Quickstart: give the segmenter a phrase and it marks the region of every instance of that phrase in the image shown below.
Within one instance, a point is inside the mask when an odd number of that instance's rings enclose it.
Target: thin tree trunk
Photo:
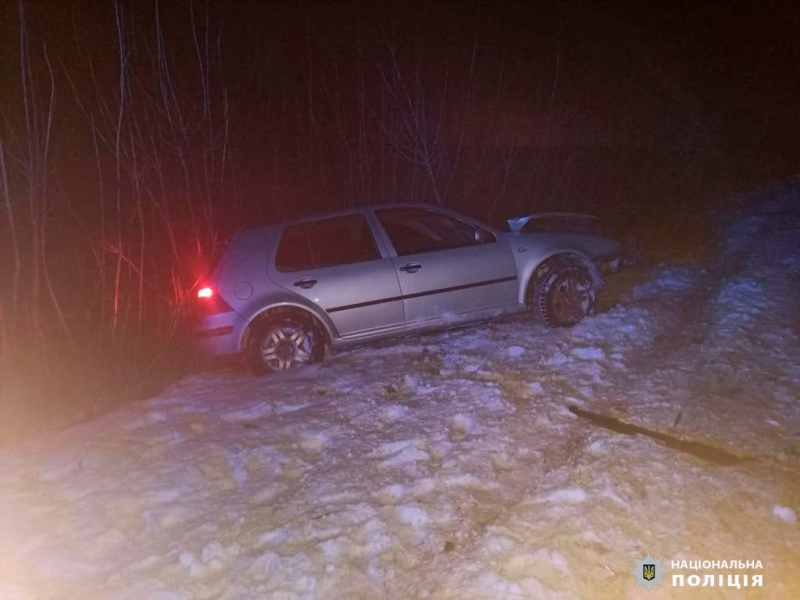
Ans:
[[[20,251],[17,230],[14,214],[14,206],[9,191],[7,170],[6,168],[4,146],[0,141],[0,183],[2,187],[6,210],[14,259],[13,274],[12,278],[10,314],[12,319],[16,318],[17,314],[17,304],[19,293],[19,283],[21,271],[21,264]]]

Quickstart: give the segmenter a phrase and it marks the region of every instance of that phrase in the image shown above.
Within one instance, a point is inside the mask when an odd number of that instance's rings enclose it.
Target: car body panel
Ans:
[[[336,337],[336,328],[326,313],[305,298],[278,286],[268,277],[268,261],[276,244],[280,229],[272,225],[245,231],[234,236],[207,282],[226,301],[233,311],[203,317],[199,323],[197,344],[202,354],[208,356],[217,356],[240,353],[248,326],[260,315],[270,309],[281,307],[292,307],[304,310],[319,319],[330,338]],[[232,332],[224,336],[207,336],[203,332],[225,326],[233,326]],[[250,286],[250,295],[236,293],[238,286]]]
[[[392,255],[402,293],[407,329],[438,321],[450,321],[459,315],[507,307],[516,304],[516,267],[507,243],[502,235],[483,224],[452,211],[426,206],[392,205],[383,209],[399,209],[406,208],[436,212],[487,231],[494,241],[462,247],[399,255],[378,215],[373,212],[375,224]]]
[[[619,252],[619,244],[613,240],[599,236],[567,233],[509,233],[505,235],[511,248],[520,280],[518,292],[519,301],[524,302],[527,289],[527,283],[538,267],[551,258],[560,255],[569,255],[580,257],[592,276],[595,286],[599,289],[602,285],[602,278],[594,264],[595,259],[602,256],[612,256]]]
[[[274,260],[270,261],[269,278],[285,290],[303,297],[313,305],[325,312],[333,323],[338,336],[345,338],[367,335],[371,332],[378,333],[384,330],[402,329],[404,325],[404,314],[400,288],[394,266],[391,258],[382,258],[377,260],[343,265],[306,269],[290,272],[282,272],[275,268]],[[303,280],[316,281],[308,290],[294,285]]]
[[[416,323],[447,319],[459,314],[497,308],[517,303],[517,276],[516,267],[505,239],[491,244],[409,255],[393,259],[402,290],[406,321],[409,325]],[[417,264],[421,266],[416,272],[400,271],[404,266]]]

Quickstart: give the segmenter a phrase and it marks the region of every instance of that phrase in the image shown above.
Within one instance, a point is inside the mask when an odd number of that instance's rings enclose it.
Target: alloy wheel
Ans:
[[[588,314],[591,304],[591,282],[575,273],[570,273],[557,283],[552,291],[552,310],[558,322],[565,323],[577,323]]]
[[[287,370],[302,365],[309,364],[312,360],[312,354],[314,342],[313,332],[301,326],[290,324],[285,324],[270,329],[264,337],[261,348],[261,352],[264,363],[272,370]]]

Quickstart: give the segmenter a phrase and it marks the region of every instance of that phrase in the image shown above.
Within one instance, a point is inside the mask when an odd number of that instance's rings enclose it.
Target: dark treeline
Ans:
[[[0,332],[4,421],[14,423],[13,411],[33,417],[44,427],[69,411],[71,420],[98,409],[116,391],[154,380],[186,356],[187,316],[195,286],[229,234],[237,228],[321,209],[376,202],[421,201],[453,206],[493,221],[515,213],[556,209],[630,215],[656,202],[674,202],[696,174],[720,158],[719,115],[681,84],[682,66],[649,41],[648,35],[605,10],[567,3],[543,10],[534,3],[404,3],[137,2],[125,1],[56,3],[21,0],[5,4],[0,125]]]

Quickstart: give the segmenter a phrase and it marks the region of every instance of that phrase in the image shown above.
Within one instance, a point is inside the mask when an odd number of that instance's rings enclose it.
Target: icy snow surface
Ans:
[[[714,265],[654,267],[647,280],[616,306],[570,330],[545,330],[524,317],[352,350],[305,370],[260,380],[242,372],[200,374],[184,380],[163,395],[122,409],[60,435],[0,452],[0,599],[28,599],[439,598],[649,598],[628,571],[645,555],[678,560],[761,560],[765,585],[746,597],[800,598],[800,470],[800,287],[800,253],[797,190],[788,187],[770,192],[760,207],[725,221],[728,249]],[[670,449],[645,436],[627,436],[597,426],[568,412],[571,405],[659,431],[706,443],[754,460],[722,468]],[[742,590],[703,587],[701,598],[741,597]],[[692,591],[671,587],[669,579],[651,597],[678,598]]]

